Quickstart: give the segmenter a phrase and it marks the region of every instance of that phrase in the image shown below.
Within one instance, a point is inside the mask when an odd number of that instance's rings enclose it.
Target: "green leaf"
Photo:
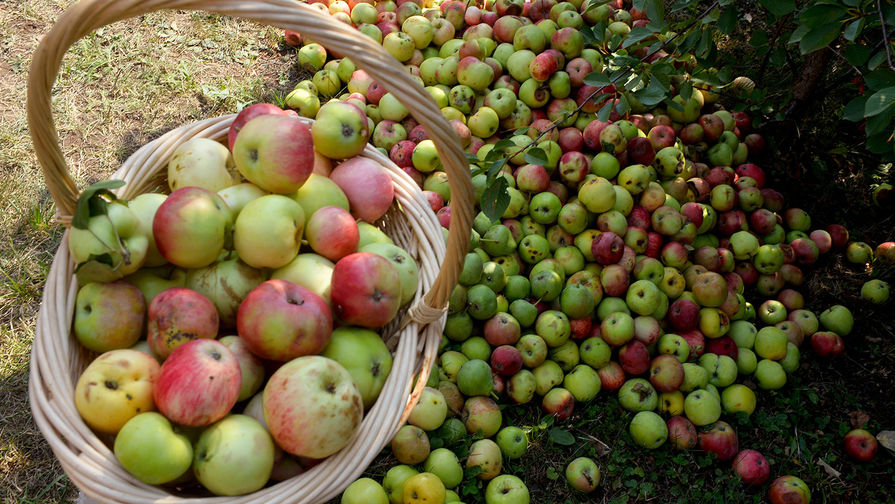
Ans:
[[[561,428],[557,427],[552,427],[548,432],[548,436],[552,442],[559,445],[568,446],[575,444],[575,440],[574,436],[567,431]]]
[[[483,192],[480,201],[480,205],[486,216],[495,221],[501,217],[509,205],[510,201],[510,197],[508,191],[508,182],[505,177],[500,176],[494,179]]]
[[[788,38],[788,43],[791,44],[799,43],[806,33],[807,34],[810,30],[810,28],[804,25],[799,25],[792,33],[789,39]]]
[[[596,43],[597,39],[595,35],[593,30],[589,27],[585,27],[580,30],[583,40],[585,45],[590,45]]]
[[[584,83],[598,88],[608,86],[610,82],[609,78],[601,72],[596,71],[587,75],[583,80]]]
[[[125,182],[121,180],[108,180],[95,183],[83,191],[79,196],[75,212],[72,218],[72,226],[79,229],[87,229],[91,217],[98,215],[104,214],[106,210],[106,198],[111,201],[117,200],[117,196],[110,190],[124,186]]]
[[[881,155],[892,151],[893,147],[893,143],[889,141],[890,136],[890,132],[882,132],[874,135],[868,135],[867,142],[867,149],[872,153],[879,155]]]
[[[548,479],[553,480],[557,480],[560,476],[559,472],[553,467],[551,466],[546,469],[545,474]]]
[[[855,41],[859,35],[860,35],[863,23],[863,17],[848,24],[843,31],[843,35],[847,41]]]
[[[491,178],[495,177],[506,164],[507,162],[507,157],[502,157],[491,162],[491,164],[488,168],[487,177]]]
[[[541,166],[545,166],[548,162],[547,155],[544,150],[536,147],[529,150],[524,154],[524,158],[527,163]]]
[[[884,49],[878,52],[873,56],[870,59],[867,64],[868,68],[872,70],[876,70],[881,64],[887,60],[887,55]]]
[[[879,69],[864,75],[864,79],[865,83],[870,90],[876,91],[886,87],[895,86],[895,72],[893,72],[887,68]]]
[[[864,114],[866,98],[861,96],[857,96],[850,101],[843,109],[843,119],[854,122],[858,122],[864,118]]]
[[[631,108],[626,96],[623,93],[619,98],[616,104],[615,109],[619,115],[623,115],[627,113]]]
[[[761,30],[754,31],[750,40],[750,45],[754,48],[763,47],[769,45],[769,39],[766,31]]]
[[[653,22],[665,19],[665,8],[663,0],[647,0],[646,7],[646,13],[648,18]]]
[[[693,89],[692,85],[688,82],[684,82],[681,86],[679,93],[681,97],[684,101],[688,101],[692,97]]]
[[[737,24],[738,17],[736,5],[723,10],[717,24],[718,30],[726,34],[732,33]]]
[[[608,121],[611,113],[613,101],[609,100],[601,107],[602,108],[598,111],[597,116],[598,120],[604,122]]]
[[[878,91],[869,97],[865,105],[864,116],[869,117],[877,115],[889,108],[895,103],[895,86],[882,89]]]
[[[889,107],[880,113],[868,118],[865,124],[865,131],[868,136],[871,136],[882,132],[887,129],[895,113],[895,107]]]
[[[855,66],[861,66],[866,63],[870,56],[871,50],[868,46],[856,44],[849,44],[845,49],[844,56],[848,63]]]
[[[658,79],[652,78],[649,84],[646,88],[636,91],[634,95],[645,107],[652,107],[662,102],[666,98],[667,90]]]
[[[841,6],[825,4],[819,4],[807,8],[800,13],[799,18],[800,23],[812,29],[821,27],[830,24],[841,24],[843,16],[847,14],[847,9]]]
[[[633,28],[629,33],[622,45],[623,48],[626,48],[638,43],[647,38],[655,34],[648,28],[641,26]]]
[[[799,48],[802,55],[807,54],[825,47],[835,40],[838,37],[841,30],[841,24],[838,22],[832,22],[812,29],[802,37],[799,43]]]

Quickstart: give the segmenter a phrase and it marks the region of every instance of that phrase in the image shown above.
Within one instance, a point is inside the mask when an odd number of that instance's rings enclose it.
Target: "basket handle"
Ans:
[[[474,209],[474,195],[465,154],[455,134],[428,93],[413,80],[400,63],[374,41],[353,28],[305,4],[290,0],[83,0],[67,9],[43,39],[34,54],[30,71],[27,98],[27,116],[33,144],[49,190],[57,206],[57,212],[63,220],[73,214],[79,193],[63,156],[52,115],[51,93],[63,56],[71,45],[96,29],[111,23],[163,9],[200,10],[237,17],[295,31],[341,54],[350,54],[353,62],[390,91],[424,127],[429,137],[435,143],[448,178],[452,196],[452,219],[444,264],[430,291],[410,309],[410,315],[418,322],[425,324],[438,319],[447,305],[452,289],[456,285],[469,242]]]

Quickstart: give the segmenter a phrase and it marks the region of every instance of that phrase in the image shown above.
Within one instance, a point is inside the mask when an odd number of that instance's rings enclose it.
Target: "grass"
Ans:
[[[293,51],[281,47],[279,31],[202,13],[165,12],[103,28],[74,45],[65,58],[54,93],[54,114],[65,156],[80,186],[106,178],[134,150],[169,129],[198,119],[233,111],[249,102],[274,100],[296,80]],[[24,96],[31,53],[43,34],[71,1],[8,0],[0,4],[0,126],[0,304],[0,473],[0,502],[50,503],[70,502],[77,494],[32,420],[27,398],[28,366],[35,319],[46,275],[62,234],[33,153],[25,119]],[[856,296],[862,282],[874,275],[893,280],[894,271],[856,269],[833,257],[819,266],[807,289],[810,306],[818,310],[840,301],[854,309],[858,321],[845,357],[832,363],[818,361],[806,350],[803,365],[790,385],[775,393],[759,392],[759,408],[751,418],[733,419],[742,447],[758,448],[770,459],[773,474],[796,473],[809,483],[816,502],[892,502],[895,474],[889,455],[882,452],[875,463],[859,465],[846,460],[840,446],[842,434],[853,426],[865,424],[873,431],[893,429],[891,408],[895,401],[895,323],[889,309],[866,307]],[[620,408],[613,393],[602,392],[592,404],[579,406],[571,421],[556,425],[536,405],[504,407],[506,421],[529,429],[532,446],[524,458],[506,464],[505,471],[525,478],[535,502],[719,502],[762,502],[764,494],[738,484],[727,465],[699,452],[645,451],[634,446],[626,431],[631,415]],[[859,236],[873,243],[894,238],[892,216],[862,217],[858,210],[866,211],[866,196],[850,207],[838,205],[837,187],[847,187],[851,196],[865,186],[850,167],[831,164],[818,174],[836,173],[840,176],[809,181],[825,190],[823,199],[780,178],[775,185],[790,188],[786,196],[808,208],[821,224],[840,218]],[[575,495],[564,482],[565,464],[579,455],[595,457],[602,471],[601,488],[591,496]],[[481,503],[483,485],[470,475],[459,490],[467,503]],[[395,460],[386,454],[370,467],[367,474],[380,480]],[[472,440],[466,438],[451,446],[462,454]]]
[[[293,77],[294,53],[279,46],[280,30],[199,12],[162,12],[104,27],[73,45],[65,57],[54,91],[54,115],[64,155],[76,180],[82,186],[108,177],[130,153],[165,131],[199,119],[232,112],[248,103],[265,100],[287,88]],[[25,116],[25,92],[32,51],[53,22],[72,1],[36,0],[9,0],[0,5],[0,117],[0,285],[0,474],[0,502],[70,502],[77,491],[65,476],[33,422],[27,399],[28,369],[33,330],[45,278],[63,231],[54,221],[55,208],[47,192],[32,149]]]

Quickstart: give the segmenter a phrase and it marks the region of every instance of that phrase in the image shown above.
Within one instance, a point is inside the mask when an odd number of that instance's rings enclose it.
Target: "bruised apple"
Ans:
[[[315,355],[296,358],[280,367],[270,378],[263,391],[263,404],[264,416],[269,429],[277,444],[285,451],[294,455],[313,458],[324,458],[342,449],[352,438],[362,419],[363,413],[363,400],[348,371],[336,362],[325,357]]]

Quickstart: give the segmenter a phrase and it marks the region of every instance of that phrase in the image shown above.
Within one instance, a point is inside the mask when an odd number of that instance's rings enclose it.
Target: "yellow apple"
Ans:
[[[155,382],[159,374],[160,366],[152,356],[136,350],[126,349],[119,349],[103,353],[92,362],[81,375],[76,385],[75,396],[75,405],[80,415],[90,427],[102,433],[113,434],[117,433],[125,423],[137,414],[155,409],[152,393]]]
[[[445,502],[446,496],[446,489],[440,479],[434,474],[424,472],[411,477],[406,481],[403,487],[403,504],[441,504]]]

